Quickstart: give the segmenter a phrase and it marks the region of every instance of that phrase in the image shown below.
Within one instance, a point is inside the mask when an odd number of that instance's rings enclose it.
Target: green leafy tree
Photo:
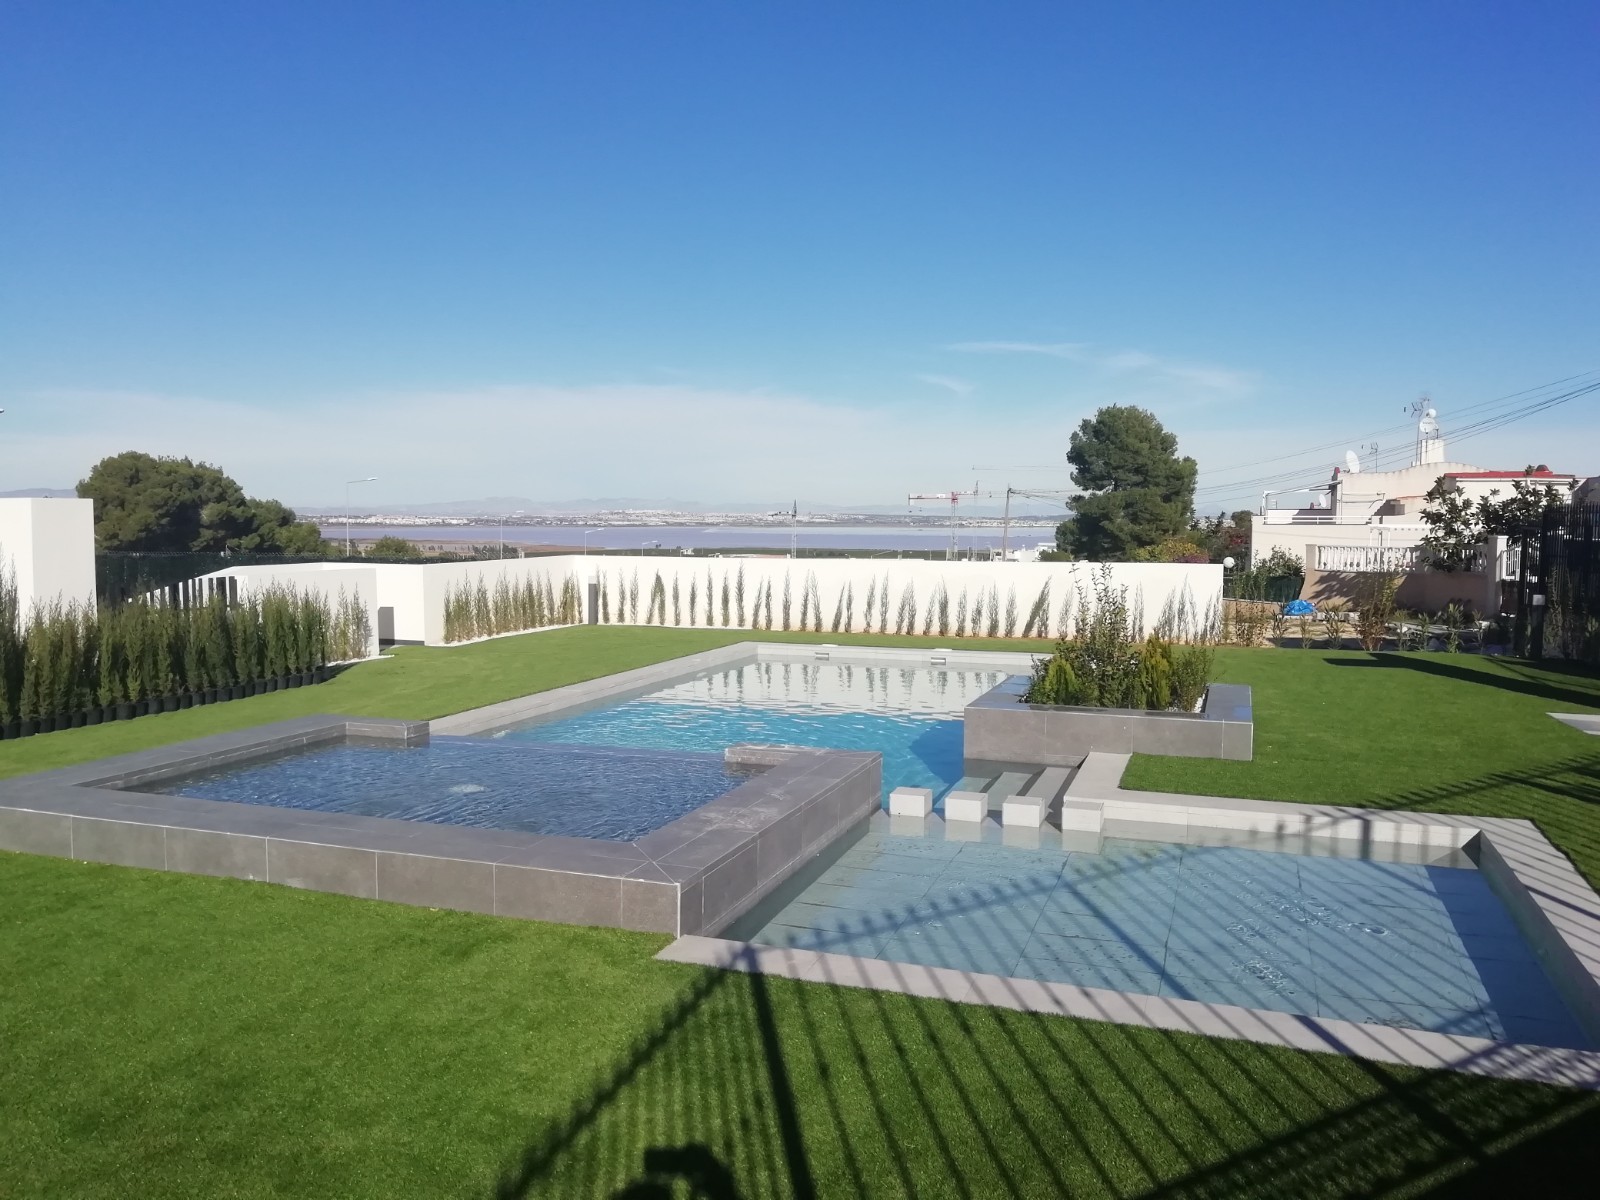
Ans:
[[[1427,493],[1422,520],[1430,529],[1423,539],[1433,568],[1449,572],[1470,569],[1475,551],[1492,536],[1504,536],[1517,546],[1535,534],[1546,511],[1566,504],[1564,495],[1548,483],[1542,485],[1532,476],[1543,467],[1526,467],[1527,478],[1513,481],[1511,496],[1501,499],[1497,489],[1474,502],[1442,476]]]
[[[1107,406],[1083,421],[1073,434],[1067,456],[1073,467],[1072,482],[1084,491],[1070,499],[1074,515],[1057,528],[1057,548],[1078,557],[1100,561],[1126,561],[1138,550],[1181,535],[1191,521],[1197,469],[1194,459],[1177,455],[1177,440],[1149,411],[1131,406]]]
[[[373,542],[366,552],[367,556],[381,558],[419,559],[423,556],[416,544],[404,538],[392,535],[385,535]]]
[[[246,496],[238,483],[216,467],[183,458],[159,457],[132,451],[102,459],[78,485],[78,496],[95,501],[95,538],[101,551],[244,551],[305,554],[322,552],[321,534],[313,524],[298,521],[294,512],[275,500],[257,500]]]

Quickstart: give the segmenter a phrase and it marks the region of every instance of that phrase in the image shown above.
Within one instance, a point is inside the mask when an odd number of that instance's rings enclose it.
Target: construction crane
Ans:
[[[908,508],[914,503],[920,501],[948,501],[950,505],[950,545],[947,555],[947,560],[953,560],[955,556],[957,535],[957,527],[956,523],[959,502],[963,498],[976,498],[982,494],[976,481],[971,491],[961,492],[954,491],[931,493],[918,493],[908,494]]]

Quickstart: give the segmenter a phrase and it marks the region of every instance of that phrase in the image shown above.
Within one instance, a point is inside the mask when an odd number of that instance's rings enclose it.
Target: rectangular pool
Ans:
[[[1326,854],[1285,853],[1234,845],[1192,845],[1044,831],[1036,850],[1001,844],[1006,832],[991,822],[969,826],[929,818],[918,835],[879,815],[859,841],[836,849],[723,933],[728,938],[969,971],[1550,1046],[1592,1048],[1499,898],[1458,851],[1432,862],[1353,858],[1349,843],[1328,843]]]
[[[784,662],[762,661],[713,670],[644,695],[580,713],[521,724],[492,735],[505,741],[720,753],[728,746],[742,743],[779,744],[843,750],[868,750],[882,753],[885,794],[897,786],[929,787],[939,798],[963,777],[963,707],[1006,677],[1006,671],[934,666],[888,666],[842,662]]]

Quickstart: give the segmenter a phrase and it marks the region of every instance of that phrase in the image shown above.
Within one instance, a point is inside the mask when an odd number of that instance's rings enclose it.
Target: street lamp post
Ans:
[[[583,537],[583,555],[588,555],[588,537],[592,534],[598,532],[602,532],[603,528],[594,528],[585,531]]]
[[[646,548],[661,548],[661,543],[658,539],[651,541],[645,541],[641,543],[640,554],[642,558]]]
[[[508,514],[503,514],[499,520],[499,528],[498,557],[504,559],[504,529]],[[524,515],[522,510],[518,510],[508,515],[513,517]]]
[[[350,507],[351,506],[350,489],[354,484],[376,481],[377,477],[364,477],[364,478],[346,481],[345,506],[345,542],[346,558],[351,557]]]

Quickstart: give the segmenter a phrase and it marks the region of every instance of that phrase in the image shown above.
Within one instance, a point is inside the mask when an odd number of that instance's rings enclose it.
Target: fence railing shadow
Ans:
[[[1042,1015],[1005,1007],[942,1002],[938,993],[921,997],[771,977],[748,970],[703,970],[562,1121],[536,1132],[494,1189],[497,1200],[534,1196],[717,1197],[918,1195],[987,1196],[1361,1196],[1429,1188],[1432,1195],[1473,1194],[1527,1138],[1568,1158],[1546,1167],[1580,1169],[1600,1127],[1600,1100],[1588,1093],[1417,1070],[1169,1031]],[[867,915],[840,939],[897,918]],[[953,919],[982,907],[970,898],[946,906]],[[913,985],[918,968],[878,962]]]

